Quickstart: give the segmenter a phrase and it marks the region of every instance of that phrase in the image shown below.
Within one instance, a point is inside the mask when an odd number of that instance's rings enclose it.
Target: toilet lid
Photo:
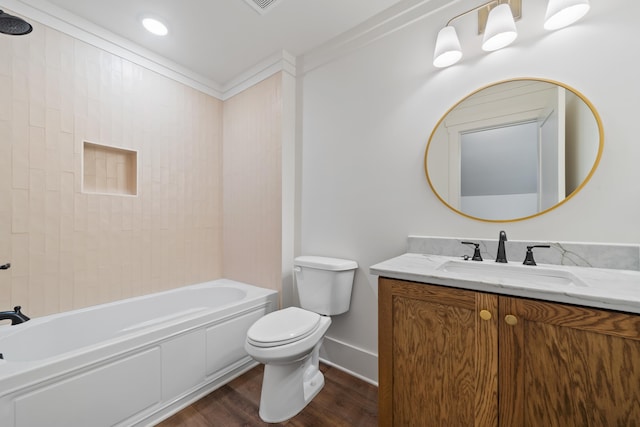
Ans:
[[[290,307],[270,313],[261,318],[250,327],[247,333],[248,341],[252,344],[259,347],[272,347],[286,344],[297,341],[310,335],[319,327],[320,319],[320,315],[316,313],[295,307]]]

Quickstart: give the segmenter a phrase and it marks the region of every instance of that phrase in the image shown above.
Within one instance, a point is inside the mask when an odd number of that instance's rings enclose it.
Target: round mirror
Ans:
[[[564,203],[581,189],[594,173],[601,156],[603,145],[603,130],[600,118],[592,104],[580,93],[562,83],[546,80],[528,78],[499,82],[476,91],[453,106],[440,120],[431,134],[425,153],[425,171],[429,184],[438,198],[451,209],[473,219],[494,222],[518,221],[540,215]]]

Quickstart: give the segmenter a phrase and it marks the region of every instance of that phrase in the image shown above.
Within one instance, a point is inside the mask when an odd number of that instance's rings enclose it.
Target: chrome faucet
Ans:
[[[21,310],[21,306],[16,306],[13,311],[8,311],[0,312],[0,320],[11,320],[11,324],[14,325],[22,323],[31,319],[19,310]]]
[[[505,248],[505,241],[507,241],[507,237],[506,233],[503,229],[499,234],[499,238],[498,249],[496,258],[496,262],[503,263],[507,263],[508,261],[507,260]]]

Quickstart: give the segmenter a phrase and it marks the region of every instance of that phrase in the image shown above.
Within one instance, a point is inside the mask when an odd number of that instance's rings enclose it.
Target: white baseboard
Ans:
[[[377,354],[330,337],[325,337],[320,352],[320,358],[323,363],[337,368],[373,385],[378,386],[378,358]]]

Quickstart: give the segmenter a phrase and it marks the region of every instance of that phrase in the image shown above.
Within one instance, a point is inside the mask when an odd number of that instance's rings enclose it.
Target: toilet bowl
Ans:
[[[252,357],[265,365],[259,414],[265,422],[282,422],[294,416],[302,410],[311,399],[316,396],[324,384],[324,379],[318,368],[319,350],[324,336],[331,322],[329,317],[295,307],[290,307],[272,313],[258,320],[248,331],[245,348]],[[279,325],[281,333],[260,335],[275,324]],[[311,315],[318,316],[315,321]],[[302,318],[303,323],[299,323]]]
[[[247,334],[247,345],[251,347],[251,356],[256,360],[262,363],[280,364],[293,362],[307,356],[323,337],[331,322],[330,316],[321,316],[316,313],[295,307],[290,307],[275,312],[260,319],[250,328]]]
[[[357,262],[333,258],[307,256],[295,258],[296,282],[302,308],[290,307],[267,314],[252,325],[247,332],[245,347],[248,354],[265,365],[261,395],[259,415],[266,422],[274,423],[284,421],[296,415],[317,395],[324,385],[324,378],[319,369],[319,352],[323,338],[331,323],[329,315],[340,314],[348,310],[350,301],[354,274]]]

